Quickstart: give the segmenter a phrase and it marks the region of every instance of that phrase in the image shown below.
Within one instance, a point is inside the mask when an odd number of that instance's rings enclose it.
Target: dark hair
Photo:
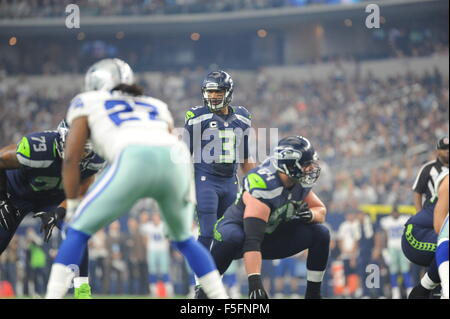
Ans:
[[[127,84],[120,84],[118,85],[112,89],[112,91],[116,91],[116,90],[135,96],[139,96],[144,94],[143,92],[143,88],[139,86],[136,84],[129,85]]]

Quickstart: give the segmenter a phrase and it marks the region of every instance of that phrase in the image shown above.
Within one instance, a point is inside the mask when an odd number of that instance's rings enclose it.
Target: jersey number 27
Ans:
[[[158,111],[156,107],[152,105],[145,103],[136,101],[132,103],[133,106],[125,100],[109,100],[105,102],[105,109],[108,110],[115,109],[117,110],[108,114],[111,120],[119,127],[123,122],[141,120],[140,117],[133,116],[133,113],[137,107],[142,107],[148,109],[149,119],[154,121],[158,115]],[[128,115],[130,117],[125,117]]]

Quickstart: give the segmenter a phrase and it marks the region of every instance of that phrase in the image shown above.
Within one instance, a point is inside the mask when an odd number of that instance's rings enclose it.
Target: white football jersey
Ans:
[[[169,249],[169,244],[168,240],[165,235],[164,226],[162,222],[157,225],[156,226],[153,222],[149,222],[141,226],[141,233],[148,238],[148,242],[147,249],[150,251],[163,251]]]
[[[109,162],[113,162],[115,158],[126,146],[135,145],[168,146],[174,145],[178,141],[177,137],[169,133],[169,127],[173,127],[173,119],[167,105],[163,102],[154,98],[143,96],[136,97],[124,94],[118,91],[109,92],[107,91],[91,91],[77,95],[72,101],[68,111],[66,119],[69,127],[77,117],[87,116],[90,130],[90,139],[93,145],[95,152]]]
[[[404,225],[405,225],[409,218],[409,217],[404,215],[400,215],[396,220],[392,216],[388,216],[381,219],[380,224],[382,229],[386,231],[387,235],[387,244],[388,248],[392,248],[401,249],[401,241],[404,229]]]

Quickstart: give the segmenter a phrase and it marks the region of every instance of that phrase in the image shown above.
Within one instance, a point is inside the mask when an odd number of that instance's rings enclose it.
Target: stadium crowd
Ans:
[[[15,18],[42,17],[58,17],[63,16],[67,5],[71,4],[75,4],[79,6],[82,14],[91,16],[136,15],[186,14],[197,13],[230,12],[230,11],[253,10],[286,7],[294,7],[321,4],[328,4],[349,3],[349,1],[325,0],[224,0],[218,1],[196,0],[137,0],[103,0],[99,1],[85,0],[8,0],[2,0],[0,3],[0,18]],[[362,2],[359,0],[354,0],[353,2]]]
[[[323,173],[317,189],[320,196],[327,204],[334,235],[328,281],[336,280],[336,261],[342,260],[342,253],[338,244],[341,239],[339,228],[345,216],[359,213],[362,226],[365,217],[358,209],[360,204],[412,205],[411,187],[421,164],[435,157],[433,148],[438,138],[448,133],[449,82],[437,69],[421,74],[406,74],[382,80],[369,75],[360,77],[340,72],[337,66],[335,75],[325,80],[309,81],[276,80],[268,70],[262,69],[245,77],[238,72],[233,74],[235,81],[235,105],[245,105],[253,114],[253,126],[257,128],[276,127],[281,135],[303,134],[313,141],[321,156]],[[145,242],[128,230],[132,226],[130,220],[139,216],[135,212],[129,220],[124,219],[95,236],[91,243],[91,276],[94,293],[113,294],[148,294],[146,263]],[[1,123],[0,141],[2,145],[17,142],[22,135],[29,132],[55,128],[64,115],[66,106],[78,90],[75,86],[35,88],[26,77],[19,77],[16,82],[5,81],[5,73],[0,73],[0,119]],[[44,245],[40,236],[33,227],[27,227],[17,236],[0,260],[2,278],[14,282],[18,293],[30,295],[43,293],[51,261],[58,246],[57,238],[51,245]],[[182,127],[186,106],[201,104],[199,85],[206,71],[202,69],[190,71],[186,69],[179,73],[158,73],[158,80],[152,80],[152,76],[141,76],[140,83],[151,95],[168,102],[176,119],[177,127]],[[189,275],[181,258],[172,249],[171,270],[176,294],[188,294]],[[365,294],[354,284],[339,291],[327,285],[327,295],[355,296]],[[374,232],[368,246],[360,251],[370,251],[370,261],[379,264],[388,276],[382,255],[374,251]],[[269,278],[274,278],[276,266],[271,263],[265,266]],[[358,263],[360,269],[353,269],[354,275],[361,277],[362,264]],[[369,222],[371,228],[376,231],[378,227],[378,220]],[[297,268],[304,264],[304,257],[296,260]],[[426,145],[423,150],[412,152],[418,145]],[[380,290],[373,295],[387,295]]]
[[[422,74],[409,74],[382,80],[369,76],[360,77],[336,72],[335,76],[319,81],[297,81],[275,80],[270,73],[263,69],[241,79],[239,72],[234,73],[235,87],[234,104],[246,106],[253,114],[253,128],[278,128],[281,136],[292,134],[303,134],[313,141],[324,163],[324,172],[319,187],[331,212],[344,212],[362,202],[369,204],[379,203],[390,204],[397,202],[408,205],[413,202],[409,191],[418,169],[424,160],[432,158],[435,154],[414,152],[418,145],[427,145],[430,150],[438,139],[448,132],[448,79],[443,79],[438,69]],[[63,117],[68,103],[78,92],[76,85],[55,87],[34,88],[25,77],[19,77],[16,82],[4,81],[0,70],[0,119],[1,123],[0,143],[4,145],[17,142],[24,133],[54,128]],[[206,71],[202,69],[191,71],[186,69],[178,73],[159,73],[153,81],[152,75],[141,78],[141,84],[149,94],[168,102],[176,119],[176,127],[182,127],[187,107],[201,104],[200,83]]]

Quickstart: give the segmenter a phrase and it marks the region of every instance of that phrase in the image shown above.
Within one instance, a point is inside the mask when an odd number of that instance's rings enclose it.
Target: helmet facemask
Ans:
[[[64,154],[66,139],[69,131],[69,127],[64,119],[63,121],[61,121],[57,128],[57,132],[59,133],[59,138],[56,143],[56,150],[58,154],[61,159],[64,159]],[[84,151],[82,155],[81,162],[82,163],[86,161],[88,161],[93,157],[95,156],[95,152],[93,150],[93,146],[91,142],[87,142],[84,146]]]
[[[299,150],[296,150],[290,147],[282,147],[284,146],[275,148],[274,159],[275,157],[275,164],[276,168],[281,172],[287,175],[294,181],[299,184],[303,187],[312,187],[320,176],[320,172],[321,170],[316,160],[300,163],[303,155]]]
[[[232,96],[232,92],[230,90],[212,89],[204,88],[202,91],[205,105],[213,112],[216,112],[226,107],[230,104]],[[212,92],[223,92],[223,96],[221,99],[215,98],[210,98],[209,95]]]

